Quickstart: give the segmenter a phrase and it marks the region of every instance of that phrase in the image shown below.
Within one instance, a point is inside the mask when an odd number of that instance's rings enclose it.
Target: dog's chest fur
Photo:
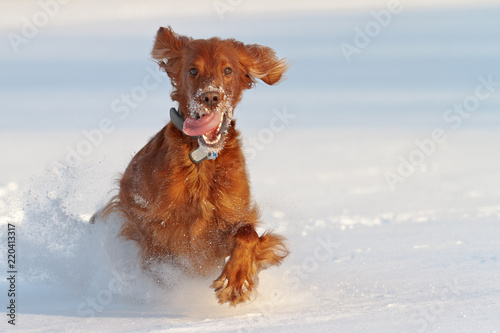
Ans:
[[[239,144],[238,133],[232,126],[224,150],[216,160],[193,164],[189,159],[188,153],[197,145],[192,138],[188,138],[181,133],[171,124],[158,133],[133,159],[122,178],[121,187],[129,188],[120,199],[131,211],[131,215],[140,217],[134,225],[125,226],[122,232],[127,238],[151,238],[152,246],[158,245],[158,251],[167,256],[186,256],[197,265],[208,269],[215,263],[206,261],[212,258],[224,259],[229,253],[231,244],[226,241],[242,222],[259,216],[250,198],[250,189],[246,172],[244,158]],[[210,246],[215,242],[230,246]],[[135,233],[135,237],[131,237],[130,233]]]

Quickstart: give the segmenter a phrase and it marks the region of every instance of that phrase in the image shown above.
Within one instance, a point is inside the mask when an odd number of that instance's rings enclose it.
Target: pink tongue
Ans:
[[[192,136],[200,136],[209,132],[215,129],[219,125],[220,119],[220,114],[215,112],[204,116],[199,119],[195,119],[191,117],[187,118],[184,122],[183,128],[183,132],[187,135]]]

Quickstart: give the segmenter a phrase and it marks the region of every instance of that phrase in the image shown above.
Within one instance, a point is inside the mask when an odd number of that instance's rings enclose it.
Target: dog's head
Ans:
[[[161,68],[166,71],[171,80],[173,86],[172,99],[178,102],[185,119],[184,126],[184,133],[191,136],[198,136],[199,144],[216,153],[222,149],[231,121],[235,107],[241,99],[243,90],[251,88],[258,78],[269,85],[279,83],[288,67],[285,59],[278,59],[274,52],[271,48],[259,45],[247,45],[232,39],[222,40],[218,38],[204,39],[194,39],[184,36],[177,35],[170,27],[166,28],[161,27],[158,32],[152,53],[153,58],[157,60]]]

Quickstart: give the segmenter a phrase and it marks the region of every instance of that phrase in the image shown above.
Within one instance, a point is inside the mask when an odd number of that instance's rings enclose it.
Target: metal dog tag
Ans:
[[[189,154],[191,161],[196,164],[201,162],[208,158],[209,159],[214,160],[217,156],[217,154],[215,153],[210,152],[204,148],[200,146],[197,148]]]

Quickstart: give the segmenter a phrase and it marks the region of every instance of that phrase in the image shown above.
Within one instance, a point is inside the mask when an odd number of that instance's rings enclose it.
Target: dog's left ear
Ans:
[[[257,78],[261,80],[267,84],[272,85],[278,83],[284,79],[283,75],[289,67],[289,66],[285,58],[279,59],[272,48],[255,44],[251,45],[245,45],[245,55],[242,57],[241,62],[245,68],[248,76],[254,83]]]
[[[182,54],[182,50],[186,44],[190,43],[191,38],[179,35],[173,31],[170,26],[165,28],[163,27],[159,28],[156,37],[153,49],[151,54],[154,59],[158,60],[159,65],[166,71],[170,78],[174,80],[180,72],[180,61]]]
[[[182,48],[191,40],[191,38],[184,36],[179,35],[173,31],[169,25],[168,27],[160,27],[157,33],[155,40],[154,46],[152,52],[152,57],[157,60],[167,60],[171,58],[175,58],[180,56]]]

